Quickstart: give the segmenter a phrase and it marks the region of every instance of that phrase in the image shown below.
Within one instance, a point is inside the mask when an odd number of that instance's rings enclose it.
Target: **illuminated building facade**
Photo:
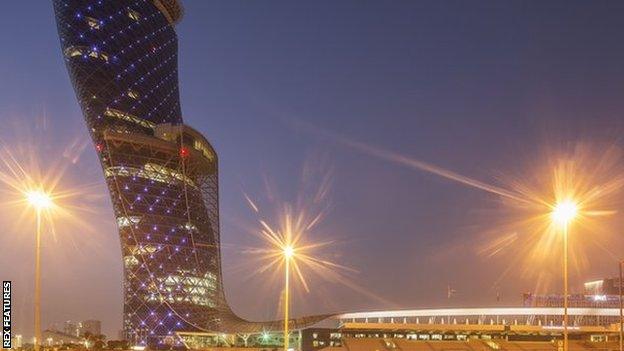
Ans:
[[[619,307],[619,295],[608,295],[586,294],[570,294],[568,297],[568,305],[571,307],[585,307],[608,308],[614,308]],[[528,293],[524,293],[523,296],[523,306],[528,307],[563,307],[564,303],[564,296],[560,294],[540,295]]]
[[[583,293],[570,294],[568,297],[568,303],[570,307],[584,307],[607,308],[619,308],[620,301],[619,290],[620,292],[619,278],[606,278],[598,280],[590,281],[584,283],[584,289]],[[522,294],[523,306],[528,307],[563,307],[564,301],[563,295],[559,294],[551,294],[543,295],[528,293]]]
[[[79,322],[74,322],[70,320],[66,321],[65,321],[63,326],[63,330],[65,334],[70,335],[77,337],[80,335],[80,331],[81,325]]]
[[[597,295],[603,295],[607,296],[611,295],[618,295],[619,297],[621,287],[620,284],[620,279],[616,277],[617,278],[607,278],[586,282],[584,284],[584,289],[586,294]]]
[[[254,345],[275,348],[284,342],[279,335],[284,321],[250,322],[235,316],[226,302],[221,276],[218,188],[218,159],[215,151],[203,135],[183,123],[178,87],[176,23],[180,21],[183,11],[177,0],[53,0],[62,50],[71,80],[100,160],[111,197],[119,232],[124,270],[124,337],[133,343],[154,345],[182,343],[202,348],[212,345]],[[338,346],[345,335],[356,337],[395,333],[404,337],[434,338],[447,331],[456,338],[485,332],[505,335],[511,332],[540,333],[561,331],[562,308],[470,309],[383,311],[337,315],[340,327],[334,330],[299,330],[326,317],[316,316],[289,321],[291,330],[298,330],[300,344],[310,348]],[[615,308],[582,308],[570,308],[576,331],[603,333],[614,332],[609,326],[619,314]]]
[[[177,0],[53,0],[62,50],[71,80],[100,160],[111,197],[118,226],[124,265],[124,331],[126,339],[139,344],[176,344],[181,342],[177,332],[257,332],[263,330],[280,330],[283,321],[260,323],[248,322],[234,315],[225,300],[221,276],[218,204],[218,168],[217,155],[208,141],[198,132],[183,123],[178,90],[177,55],[177,37],[174,26],[182,18],[183,9]],[[289,321],[294,328],[319,320],[322,316]]]
[[[101,321],[97,320],[86,320],[81,323],[82,325],[81,329],[80,330],[80,335],[86,335],[84,334],[89,333],[92,335],[98,335],[102,334],[101,329]]]

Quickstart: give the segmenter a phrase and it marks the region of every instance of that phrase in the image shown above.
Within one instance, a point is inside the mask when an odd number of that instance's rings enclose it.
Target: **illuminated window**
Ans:
[[[131,89],[128,89],[127,94],[127,96],[133,99],[137,100],[139,97],[139,93]]]
[[[189,231],[196,231],[198,230],[196,226],[193,224],[189,222],[190,223],[186,223],[183,225],[178,226],[181,228],[187,229],[185,230]]]
[[[194,148],[199,151],[202,152],[205,157],[211,160],[215,159],[214,158],[214,156],[210,148],[208,147],[200,141],[199,140],[195,140],[194,143]]]
[[[129,226],[138,224],[140,222],[141,218],[142,217],[136,216],[129,216],[127,217],[118,217],[117,220],[118,227],[121,228]]]
[[[149,163],[144,166],[144,168],[148,175],[150,175],[150,179],[161,179],[165,182],[168,183],[175,180],[183,182],[191,186],[196,186],[192,179],[185,175],[179,172],[167,167],[152,163]]]
[[[101,22],[100,21],[96,19],[91,17],[85,16],[85,19],[90,28],[95,29],[100,29]]]
[[[150,254],[154,253],[158,251],[158,247],[153,245],[141,245],[143,244],[136,246],[128,246],[128,247],[130,251],[133,255],[139,255]]]
[[[82,47],[70,46],[65,51],[65,56],[68,57],[82,56],[83,54],[83,49],[86,49],[86,47]]]
[[[179,172],[167,167],[152,163],[148,163],[142,168],[116,166],[105,168],[105,177],[112,177],[116,176],[127,177],[138,177],[163,183],[170,184],[174,182],[183,182],[190,186],[196,187],[196,186],[193,180]]]
[[[124,265],[127,267],[135,266],[139,264],[139,262],[137,258],[133,255],[128,255],[130,256],[124,256],[123,261],[124,259]]]
[[[70,58],[78,56],[85,57],[89,57],[99,59],[105,62],[109,62],[109,56],[105,53],[97,50],[97,48],[91,48],[84,46],[71,46],[66,48],[64,53],[66,57]]]
[[[216,306],[213,297],[217,286],[215,274],[210,273],[206,273],[204,277],[200,277],[189,275],[169,275],[163,278],[157,278],[159,288],[155,286],[151,287],[152,294],[145,297],[149,301],[166,301],[171,303],[178,302],[183,302],[214,307]],[[176,290],[181,290],[184,294],[170,295]],[[157,295],[159,289],[161,293],[159,298]]]
[[[140,20],[141,16],[139,12],[134,10],[130,8],[128,8],[127,13],[129,18],[134,19],[132,20],[138,21]]]
[[[149,121],[127,113],[116,109],[108,108],[104,111],[104,116],[116,118],[130,122],[141,126],[145,128],[154,128],[155,124]]]

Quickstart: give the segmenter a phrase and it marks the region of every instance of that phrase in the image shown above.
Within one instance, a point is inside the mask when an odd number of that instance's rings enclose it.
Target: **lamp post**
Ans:
[[[563,228],[563,247],[564,255],[563,264],[564,286],[564,347],[564,351],[568,351],[568,223],[566,222]]]
[[[34,308],[34,317],[35,339],[34,347],[35,351],[39,351],[41,340],[41,321],[40,317],[41,277],[40,266],[41,268],[41,242],[42,220],[42,212],[50,208],[53,204],[51,196],[42,189],[29,191],[24,194],[27,202],[35,211],[36,217],[36,230],[35,259],[35,277]]]
[[[289,281],[290,261],[293,257],[295,253],[294,248],[290,245],[286,245],[283,249],[283,255],[285,266],[285,275],[284,298],[284,351],[287,351],[289,348]]]
[[[570,222],[576,217],[578,210],[577,204],[570,199],[557,203],[551,214],[553,221],[561,226],[562,226],[563,238],[563,268],[564,290],[564,317],[563,321],[564,327],[563,329],[564,333],[564,351],[568,351],[568,233]]]
[[[623,277],[623,268],[624,260],[619,260],[619,279],[618,283],[619,289],[619,350],[624,351],[624,342],[623,338],[624,330],[623,297],[623,289],[622,285]]]

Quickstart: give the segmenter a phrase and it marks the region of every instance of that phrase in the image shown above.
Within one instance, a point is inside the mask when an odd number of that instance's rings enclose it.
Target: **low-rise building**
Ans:
[[[101,321],[97,320],[86,320],[81,323],[80,334],[81,335],[83,335],[88,332],[89,333],[93,335],[100,335],[101,333]]]
[[[47,329],[42,332],[42,339],[44,346],[58,346],[68,344],[74,344],[79,345],[84,344],[83,338],[55,330],[51,330]]]

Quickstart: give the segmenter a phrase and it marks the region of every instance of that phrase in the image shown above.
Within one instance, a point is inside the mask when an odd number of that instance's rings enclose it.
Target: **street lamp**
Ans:
[[[34,305],[35,309],[34,321],[35,335],[35,343],[34,345],[35,351],[39,351],[41,339],[40,301],[41,292],[40,283],[40,264],[41,242],[42,218],[42,213],[50,208],[54,205],[52,197],[50,194],[41,189],[40,189],[26,191],[24,196],[28,204],[35,210],[36,218],[36,235],[35,258],[35,292],[34,297],[35,301]]]
[[[289,328],[289,282],[290,260],[294,257],[295,253],[295,248],[289,244],[283,247],[282,253],[285,265],[285,276],[284,299],[284,351],[287,351],[289,347],[288,326]]]
[[[556,204],[551,213],[552,220],[558,225],[562,227],[563,235],[563,265],[564,287],[564,321],[563,319],[564,327],[564,351],[568,351],[568,233],[569,225],[576,216],[578,212],[578,207],[577,203],[570,199],[567,199]]]
[[[619,350],[624,351],[624,342],[623,338],[624,330],[624,316],[623,309],[624,305],[623,300],[623,288],[622,284],[623,280],[623,268],[624,260],[620,260],[618,263],[619,267],[619,279],[618,283],[619,291]]]
[[[290,206],[284,206],[284,212],[281,216],[278,229],[274,229],[264,220],[259,220],[262,228],[259,234],[269,247],[256,249],[252,251],[260,254],[259,258],[267,263],[259,268],[258,272],[261,273],[275,266],[276,273],[284,278],[284,284],[283,291],[280,291],[280,305],[283,309],[283,351],[289,351],[289,324],[290,298],[291,270],[293,274],[293,284],[298,278],[306,292],[310,291],[305,275],[305,267],[318,273],[325,273],[333,278],[337,275],[336,271],[347,267],[333,263],[328,260],[314,257],[316,251],[333,243],[332,241],[320,242],[307,242],[303,239],[305,235],[310,232],[321,219],[321,214],[308,218],[308,213],[302,210],[294,212]]]

